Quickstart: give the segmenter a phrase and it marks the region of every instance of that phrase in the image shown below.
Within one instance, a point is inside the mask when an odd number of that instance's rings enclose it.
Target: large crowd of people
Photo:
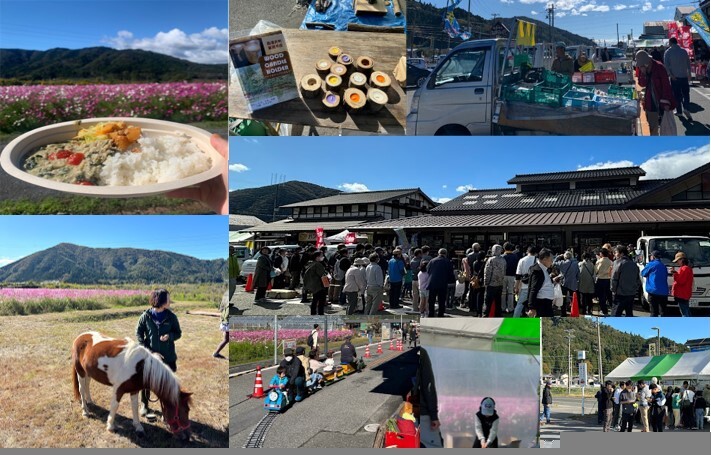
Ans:
[[[684,252],[677,252],[671,265],[664,265],[660,251],[652,252],[645,267],[641,271],[635,259],[634,245],[606,245],[577,257],[571,248],[558,255],[549,249],[530,246],[525,249],[506,241],[487,250],[475,242],[462,258],[451,258],[447,249],[441,247],[433,258],[430,248],[374,247],[370,244],[338,245],[334,253],[327,257],[328,249],[311,246],[292,252],[276,249],[269,258],[269,248],[263,248],[257,263],[254,281],[256,289],[255,302],[263,302],[269,284],[296,290],[302,281],[302,303],[310,303],[312,315],[322,315],[329,304],[340,304],[348,314],[360,313],[372,316],[380,311],[400,309],[406,301],[423,317],[443,317],[448,309],[462,311],[478,317],[536,317],[569,316],[573,310],[572,305],[576,299],[578,315],[592,315],[596,304],[602,316],[634,316],[634,302],[639,297],[643,278],[651,316],[691,315],[689,304],[693,287],[693,273]],[[668,306],[669,296],[673,298],[678,310]],[[674,284],[670,287],[666,278],[671,272]]]

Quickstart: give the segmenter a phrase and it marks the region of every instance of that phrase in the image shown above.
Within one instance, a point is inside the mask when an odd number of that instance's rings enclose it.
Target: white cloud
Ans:
[[[118,32],[116,36],[103,39],[102,41],[117,49],[140,49],[164,54],[198,63],[215,64],[226,63],[228,56],[228,28],[219,29],[214,26],[197,33],[188,34],[179,29],[175,28],[167,32],[158,32],[154,37],[135,37],[132,32],[124,30]]]
[[[448,185],[444,184],[446,185],[442,185],[443,190],[444,189],[447,189]]]
[[[459,192],[463,193],[469,191],[469,190],[473,190],[477,189],[473,186],[474,185],[468,184],[464,185],[461,185],[456,188],[456,191]]]
[[[709,162],[709,145],[705,145],[700,147],[688,149],[680,151],[673,151],[661,153],[640,164],[647,174],[644,178],[649,179],[675,178],[700,166]]]
[[[247,171],[250,169],[245,165],[240,163],[236,163],[234,164],[230,164],[229,166],[229,170],[232,171],[240,173],[243,172]]]
[[[532,10],[530,14],[534,16],[540,14],[537,12]]]
[[[645,12],[649,11],[653,9],[652,3],[649,1],[645,1],[642,7],[642,11]]]
[[[353,182],[355,183],[344,183],[338,186],[339,189],[341,189],[346,192],[361,192],[370,191],[366,185],[361,183],[357,183]]]
[[[643,179],[659,179],[676,178],[704,164],[709,162],[709,144],[704,146],[677,151],[661,152],[638,165],[647,172]],[[600,169],[622,167],[627,167],[636,165],[631,161],[627,160],[600,162],[585,166],[578,166],[578,170]]]
[[[499,0],[502,2],[500,3],[509,4],[513,4],[514,2],[514,0]]]
[[[3,267],[12,263],[18,260],[19,259],[8,258],[4,257],[0,257],[0,267]]]
[[[448,202],[453,199],[451,198],[446,197],[443,197],[439,198],[433,198],[433,201],[442,204]]]

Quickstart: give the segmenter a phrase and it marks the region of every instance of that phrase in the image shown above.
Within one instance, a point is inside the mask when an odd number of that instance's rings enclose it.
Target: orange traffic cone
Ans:
[[[580,315],[579,310],[579,306],[577,292],[573,292],[573,295],[571,308],[570,317],[579,317]]]
[[[395,350],[394,344],[394,340],[392,338],[390,341],[390,345],[389,350]]]
[[[257,366],[256,376],[255,378],[254,389],[253,393],[248,397],[252,398],[261,398],[265,396],[262,380],[261,367]]]
[[[379,343],[378,346],[376,354],[379,355],[383,354],[382,345],[382,343]]]
[[[366,348],[365,353],[363,357],[366,358],[371,358],[371,355],[369,345],[367,345]]]
[[[250,273],[248,276],[247,281],[245,287],[245,292],[246,292],[250,293],[254,291],[253,282],[253,274]]]
[[[403,344],[401,340],[398,343],[398,351],[403,351]]]

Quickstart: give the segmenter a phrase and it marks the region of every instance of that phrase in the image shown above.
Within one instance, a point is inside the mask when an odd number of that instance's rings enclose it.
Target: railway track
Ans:
[[[243,448],[260,448],[263,446],[266,435],[278,416],[278,413],[267,413],[259,422],[249,436],[248,439]]]

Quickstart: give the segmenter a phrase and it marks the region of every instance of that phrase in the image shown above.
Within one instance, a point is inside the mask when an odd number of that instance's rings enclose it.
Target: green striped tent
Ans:
[[[709,380],[710,368],[710,360],[709,351],[701,351],[678,354],[670,354],[648,357],[638,357],[628,358],[605,377],[605,379],[615,381],[631,380],[635,381],[640,380],[648,381],[655,376],[659,381],[688,380]]]
[[[517,354],[528,354],[536,356],[540,356],[540,324],[539,319],[529,318],[486,319],[472,318],[426,318],[421,320],[421,334],[432,345],[442,348],[462,349]]]

